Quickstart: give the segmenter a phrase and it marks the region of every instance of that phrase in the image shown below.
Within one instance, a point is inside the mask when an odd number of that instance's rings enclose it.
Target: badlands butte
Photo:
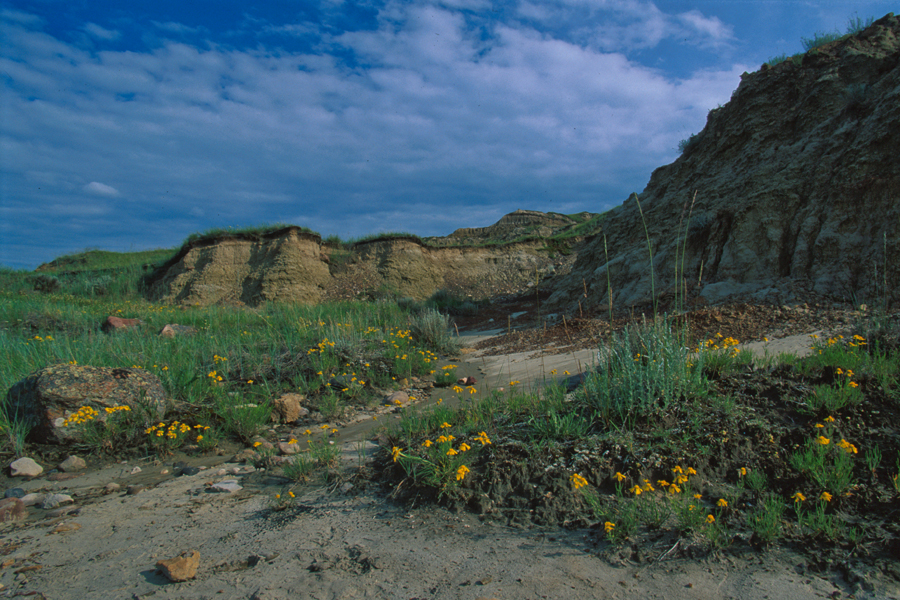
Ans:
[[[185,244],[173,258],[147,275],[151,300],[200,305],[238,301],[251,306],[270,301],[309,302],[384,294],[424,299],[441,289],[479,299],[537,288],[560,310],[601,309],[611,301],[617,309],[656,304],[664,308],[678,296],[690,306],[738,300],[777,304],[818,299],[895,303],[898,298],[900,226],[900,20],[891,13],[857,34],[745,75],[727,104],[710,111],[705,128],[684,143],[684,152],[674,163],[656,169],[645,189],[606,213],[568,215],[519,210],[488,227],[461,229],[445,237],[423,238],[388,234],[349,246],[325,243],[319,235],[295,226],[255,233],[202,237]]]

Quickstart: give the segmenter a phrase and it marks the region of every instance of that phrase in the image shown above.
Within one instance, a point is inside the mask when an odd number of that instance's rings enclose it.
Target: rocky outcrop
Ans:
[[[208,305],[225,302],[241,302],[252,305],[267,301],[291,301],[312,304],[323,299],[323,291],[330,279],[329,267],[319,236],[305,232],[298,227],[288,227],[254,237],[226,236],[210,240],[206,239],[184,246],[179,253],[163,267],[152,281],[150,294],[152,299],[172,303]]]
[[[375,283],[398,295],[411,297],[419,300],[428,298],[439,290],[444,289],[460,294],[483,298],[525,289],[547,273],[555,270],[552,258],[539,250],[544,246],[543,242],[529,242],[488,247],[453,247],[433,248],[412,240],[399,239],[371,242],[355,248],[357,268],[362,272],[376,273]]]
[[[519,292],[537,284],[542,278],[570,266],[572,259],[555,252],[541,238],[523,242],[474,246],[433,246],[415,237],[388,236],[355,244],[352,249],[323,244],[319,236],[290,227],[251,237],[235,235],[199,241],[186,246],[148,280],[150,299],[171,303],[203,305],[240,302],[252,306],[269,301],[312,303],[327,300],[367,297],[379,294],[425,299],[443,289],[465,296],[483,298]],[[529,219],[530,212],[520,211],[510,216],[513,221],[523,215]]]
[[[601,233],[585,243],[570,274],[556,282],[551,302],[572,307],[576,301],[595,307],[606,303],[610,289],[617,309],[661,300],[664,309],[677,290],[686,290],[689,301],[713,303],[731,299],[784,302],[812,297],[859,301],[898,300],[900,232],[900,19],[889,14],[857,35],[810,51],[797,61],[789,60],[744,76],[728,104],[710,112],[706,127],[689,143],[680,159],[655,171],[643,193],[606,214]],[[647,236],[652,245],[654,279],[652,283]]]

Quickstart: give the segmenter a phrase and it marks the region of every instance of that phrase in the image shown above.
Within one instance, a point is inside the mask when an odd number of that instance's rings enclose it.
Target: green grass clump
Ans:
[[[595,416],[607,426],[630,427],[654,412],[667,410],[671,405],[685,397],[703,396],[708,392],[709,384],[703,373],[704,352],[694,352],[689,348],[685,334],[674,331],[661,320],[654,323],[628,327],[613,338],[608,349],[601,349],[601,367],[587,378],[579,396],[579,401],[594,412]]]
[[[267,235],[286,228],[295,227],[303,232],[318,236],[321,234],[306,227],[293,225],[285,223],[265,223],[238,227],[224,227],[211,228],[203,232],[195,233],[188,236],[181,245],[182,248],[193,243],[200,243],[228,237],[239,237],[247,239],[260,239]]]

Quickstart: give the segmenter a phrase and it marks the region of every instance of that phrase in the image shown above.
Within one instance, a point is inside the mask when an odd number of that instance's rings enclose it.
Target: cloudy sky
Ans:
[[[125,251],[178,246],[190,233],[221,227],[287,222],[346,238],[390,230],[442,236],[462,226],[485,226],[517,208],[568,213],[607,210],[644,188],[653,169],[676,159],[678,141],[703,128],[708,110],[727,102],[743,71],[753,71],[772,56],[802,51],[801,39],[820,31],[845,30],[850,17],[880,17],[894,9],[891,2],[843,2],[820,0],[385,0],[217,1],[0,0],[0,265],[29,269],[63,254],[91,248]]]

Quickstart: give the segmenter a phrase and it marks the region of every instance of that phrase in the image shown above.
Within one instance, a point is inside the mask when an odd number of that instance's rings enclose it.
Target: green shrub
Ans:
[[[670,326],[660,320],[653,323],[627,327],[620,333],[613,336],[608,350],[601,349],[600,365],[596,372],[587,377],[577,396],[580,402],[595,412],[597,417],[607,424],[617,426],[634,426],[637,421],[657,410],[664,410],[684,396],[706,395],[710,385],[703,373],[704,349],[693,352],[688,348],[684,333],[674,332]]]
[[[844,36],[836,31],[834,32],[816,32],[812,38],[801,38],[801,42],[804,50],[808,52],[840,39]]]
[[[682,155],[686,154],[695,148],[699,140],[699,134],[692,134],[689,138],[679,141],[678,146],[678,150]]]
[[[450,318],[433,309],[428,308],[410,317],[410,333],[417,344],[424,345],[446,354],[456,354],[459,350],[458,341],[450,334]]]

